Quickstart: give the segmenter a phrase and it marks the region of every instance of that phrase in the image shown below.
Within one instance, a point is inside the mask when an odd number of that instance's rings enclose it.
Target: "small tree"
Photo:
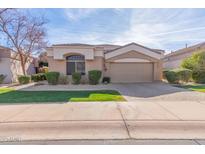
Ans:
[[[45,35],[45,31],[43,27],[46,22],[44,18],[40,17],[34,17],[29,14],[27,14],[24,12],[17,9],[1,9],[0,12],[0,32],[7,38],[9,47],[13,49],[17,52],[16,56],[20,59],[21,63],[21,66],[23,74],[26,75],[26,64],[30,59],[31,55],[38,54],[42,48],[46,46],[46,42],[44,41]]]
[[[195,65],[193,57],[189,57],[185,59],[184,59],[181,64],[181,67],[184,68],[188,69],[193,70],[193,68],[194,68],[196,64]]]
[[[189,57],[182,61],[181,67],[184,68],[192,70],[197,69],[205,69],[205,51],[201,51],[196,53],[195,53],[190,57]]]
[[[195,82],[200,83],[205,83],[205,51],[200,51],[196,53],[195,53],[190,57],[185,59],[182,63],[181,66],[184,68],[192,70],[192,78]]]

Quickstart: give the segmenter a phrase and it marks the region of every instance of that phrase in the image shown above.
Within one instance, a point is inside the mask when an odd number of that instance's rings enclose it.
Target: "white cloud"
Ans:
[[[88,43],[94,44],[101,43],[108,43],[119,44],[123,45],[127,43],[134,42],[153,48],[157,48],[164,49],[169,51],[184,47],[185,43],[191,44],[198,43],[205,41],[204,37],[205,35],[205,18],[204,14],[198,9],[133,9],[127,18],[129,22],[127,23],[121,23],[124,25],[126,24],[128,28],[124,30],[120,29],[119,23],[114,23],[115,17],[112,23],[106,23],[115,28],[115,30],[107,30],[104,26],[98,25],[94,28],[89,31],[83,31],[75,34],[75,32],[72,33],[67,30],[67,27],[63,29],[55,29],[56,31],[52,32],[51,37],[55,43],[67,43],[71,42]],[[84,18],[89,17],[98,11],[98,9],[64,9],[65,13],[70,21],[79,21]],[[120,14],[120,18],[121,17],[125,18],[126,9],[114,9],[115,12]],[[101,18],[96,18],[96,22]],[[113,16],[108,16],[109,19]],[[56,42],[56,38],[61,38],[57,40]]]
[[[169,31],[155,34],[151,35],[153,36],[157,36],[164,35],[173,34],[185,32],[191,32],[201,30],[205,30],[205,26],[203,27],[197,27],[185,29],[177,30],[173,31]]]
[[[101,36],[95,33],[70,33],[69,30],[63,27],[61,28],[50,28],[49,30],[50,32],[48,36],[50,38],[49,40],[51,44],[55,44],[70,43],[89,43],[87,44],[92,43],[90,44],[102,43],[99,40]]]
[[[64,11],[66,16],[67,16],[69,20],[74,21],[76,21],[83,18],[87,17],[92,14],[96,12],[98,10],[96,9],[65,9]]]
[[[196,10],[194,11],[191,9],[178,9],[174,10],[170,9],[137,9],[132,12],[130,19],[130,25],[128,29],[112,39],[111,41],[116,44],[123,44],[131,42],[135,42],[140,43],[149,47],[165,49],[170,50],[167,44],[171,44],[174,49],[176,45],[188,43],[198,43],[204,40],[202,34],[205,34],[205,17],[198,14]]]

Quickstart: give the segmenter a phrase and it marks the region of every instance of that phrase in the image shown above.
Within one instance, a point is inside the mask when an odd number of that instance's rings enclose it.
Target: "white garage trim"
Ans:
[[[144,63],[148,62],[152,62],[146,59],[134,58],[123,58],[121,59],[114,60],[114,62],[129,62],[127,63],[131,62],[129,63],[136,62],[146,62]]]
[[[112,51],[105,54],[105,59],[108,59],[122,54],[126,53],[130,51],[135,51],[142,54],[146,55],[150,57],[152,57],[159,60],[160,59],[164,56],[161,54],[156,53],[150,49],[140,46],[136,44],[132,43],[133,44],[125,45],[125,46]]]

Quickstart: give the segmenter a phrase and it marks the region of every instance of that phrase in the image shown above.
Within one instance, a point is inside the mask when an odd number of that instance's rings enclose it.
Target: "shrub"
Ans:
[[[76,73],[72,73],[72,78],[73,84],[79,84],[81,79],[81,73],[75,72]]]
[[[102,83],[110,83],[110,77],[104,77],[103,76]]]
[[[31,80],[35,82],[38,82],[39,80],[39,75],[37,74],[32,74],[31,76]]]
[[[93,85],[94,85],[98,84],[102,74],[103,73],[99,70],[92,70],[88,72],[89,83]]]
[[[45,73],[38,73],[40,77],[40,81],[46,80],[46,77]]]
[[[205,83],[205,70],[201,69],[194,69],[192,75],[192,79],[197,83]]]
[[[68,84],[69,82],[68,76],[66,75],[60,74],[58,82],[60,84]]]
[[[31,80],[33,80],[35,82],[46,80],[46,78],[45,73],[39,73],[37,74],[32,74],[31,76]]]
[[[28,84],[30,81],[30,76],[23,75],[19,75],[21,76],[18,76],[18,80],[20,84]]]
[[[172,70],[164,72],[165,74],[164,73],[165,76],[165,80],[166,78],[168,82],[171,83],[178,83],[179,82],[179,78],[176,72]]]
[[[163,78],[165,79],[170,83],[179,83],[179,81],[186,82],[187,82],[191,79],[192,75],[192,70],[180,68],[180,69],[164,70],[163,73]]]
[[[1,85],[6,77],[6,75],[0,74],[0,83]]]
[[[170,70],[163,70],[163,79],[166,79],[166,73]]]
[[[45,72],[46,78],[49,84],[54,85],[56,85],[58,82],[59,77],[60,73],[58,72],[47,72],[46,74]]]
[[[178,74],[176,74],[179,80],[185,82],[191,81],[190,80],[192,76],[192,71],[188,69],[176,69],[178,70],[173,70]]]

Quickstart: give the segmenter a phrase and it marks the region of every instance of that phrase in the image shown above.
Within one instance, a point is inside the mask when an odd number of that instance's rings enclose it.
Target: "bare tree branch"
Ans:
[[[16,9],[0,9],[0,31],[7,37],[12,49],[14,49],[17,53],[18,54],[21,61],[22,70],[24,74],[26,74],[26,70],[25,66],[26,64],[29,60],[32,55],[36,53],[41,49],[46,46],[45,36],[46,36],[44,25],[46,24],[46,20],[44,18],[38,17],[32,17],[32,16],[19,11]]]
[[[1,14],[9,9],[7,8],[1,8],[0,10],[0,14]]]

